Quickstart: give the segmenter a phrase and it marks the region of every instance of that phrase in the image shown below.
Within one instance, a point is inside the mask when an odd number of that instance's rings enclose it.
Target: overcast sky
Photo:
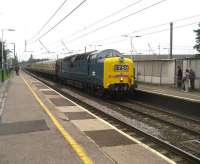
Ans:
[[[84,47],[88,50],[112,48],[119,50],[121,52],[130,53],[130,38],[121,36],[126,35],[133,36],[133,53],[142,53],[144,54],[155,53],[159,54],[168,53],[169,49],[169,23],[174,20],[174,41],[173,39],[174,48],[173,53],[180,54],[196,53],[192,49],[195,43],[195,33],[192,31],[198,28],[198,22],[200,22],[200,0],[167,0],[150,8],[147,7],[161,1],[162,0],[99,0],[87,0],[75,11],[60,24],[39,40],[46,46],[49,52],[56,52],[54,53],[47,54],[45,48],[39,43],[38,38],[52,27],[79,4],[84,0],[68,0],[62,8],[43,30],[34,38],[30,40],[47,21],[61,4],[65,1],[63,0],[20,0],[16,1],[12,0],[1,0],[0,11],[0,29],[4,29],[11,28],[17,30],[13,32],[4,31],[4,39],[7,43],[9,49],[13,47],[9,43],[15,42],[16,44],[17,53],[21,60],[29,58],[31,52],[24,52],[25,39],[27,42],[27,51],[31,51],[35,58],[42,58],[47,57],[52,58],[56,58],[57,54],[62,58],[68,50],[75,52],[84,52]],[[117,11],[119,13],[113,15],[102,21],[99,21]],[[175,21],[187,17],[197,16],[190,19],[186,19],[181,21]],[[161,24],[166,24],[155,28],[148,28]],[[65,43],[67,49],[62,45],[61,40]],[[120,12],[119,10],[127,7],[127,9]],[[136,3],[130,7],[126,6]],[[124,18],[131,14],[133,15],[126,18]],[[99,23],[93,24],[98,21]],[[149,30],[143,30],[147,28]]]

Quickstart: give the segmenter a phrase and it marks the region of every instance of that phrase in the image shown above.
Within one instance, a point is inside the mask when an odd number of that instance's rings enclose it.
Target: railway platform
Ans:
[[[200,92],[199,90],[195,90],[187,92],[185,92],[182,90],[175,88],[177,87],[172,86],[156,85],[149,84],[139,83],[137,89],[145,92],[152,93],[156,94],[161,95],[172,97],[185,100],[188,101],[195,102],[199,102],[200,104]]]
[[[20,76],[12,75],[10,80],[6,84],[1,86],[4,102],[1,109],[0,118],[0,163],[3,164],[13,163],[18,164],[45,164],[60,164],[65,163],[74,164],[82,163],[109,164],[113,163],[140,164],[144,163],[153,164],[175,163],[173,161],[156,151],[130,137],[126,136],[115,128],[88,112],[83,108],[66,98],[37,80],[22,72]]]

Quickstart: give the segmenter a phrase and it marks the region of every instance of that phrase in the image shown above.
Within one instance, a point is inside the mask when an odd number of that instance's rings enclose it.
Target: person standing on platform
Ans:
[[[190,84],[191,88],[190,86],[191,90],[194,90],[195,86],[195,73],[191,68],[189,72],[190,82]]]
[[[182,78],[183,74],[181,69],[179,65],[178,67],[177,80],[177,86],[180,90],[182,86]]]
[[[16,75],[19,75],[19,66],[17,64],[15,67]]]
[[[184,82],[185,92],[189,92],[190,82],[190,74],[188,69],[186,69],[184,80]]]

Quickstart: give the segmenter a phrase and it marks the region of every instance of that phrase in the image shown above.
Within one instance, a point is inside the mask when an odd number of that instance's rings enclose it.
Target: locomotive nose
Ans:
[[[131,60],[122,56],[123,57],[109,58],[104,60],[104,88],[108,88],[112,85],[111,90],[116,90],[113,88],[117,88],[117,90],[125,90],[131,86],[133,82],[132,78],[133,76],[133,64]],[[125,86],[127,87],[124,87]]]

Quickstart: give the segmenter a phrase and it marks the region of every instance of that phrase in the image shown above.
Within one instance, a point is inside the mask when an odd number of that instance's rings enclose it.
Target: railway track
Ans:
[[[138,121],[143,124],[143,125],[137,128],[138,129],[143,129],[143,132],[150,134],[153,136],[171,144],[182,150],[198,157],[199,159],[200,155],[200,151],[198,147],[198,146],[195,145],[198,144],[200,137],[200,128],[198,122],[196,121],[177,116],[176,115],[161,111],[155,111],[151,109],[146,108],[142,106],[137,105],[133,103],[127,102],[110,102],[114,104],[119,108],[112,108],[114,109],[130,118]]]
[[[141,101],[133,99],[130,99],[127,101],[136,105],[142,106],[143,107],[148,108],[148,110],[150,109],[152,113],[152,110],[155,111],[155,114],[159,114],[160,112],[162,118],[162,115],[166,115],[175,116],[177,120],[179,117],[180,119],[184,119],[184,121],[195,122],[193,123],[200,124],[200,120],[196,118],[195,119],[184,114],[184,115],[180,113],[172,111],[165,107],[160,108],[158,105],[154,105]]]
[[[132,113],[134,112],[135,114],[140,115],[144,118],[145,122],[149,121],[150,120],[154,120],[159,121],[159,122],[168,124],[171,126],[173,126],[178,129],[181,129],[190,133],[194,135],[200,135],[200,125],[199,127],[200,121],[195,120],[185,117],[169,112],[162,110],[158,110],[155,106],[155,108],[151,106],[151,108],[149,108],[149,106],[141,104],[143,103],[141,102],[139,103],[132,100],[127,100],[129,101],[115,102],[110,102],[116,105],[122,107],[120,108],[125,108]]]
[[[197,126],[197,122],[191,120],[181,117],[177,117],[177,119],[175,114],[171,115],[153,110],[143,106],[135,103],[135,105],[131,99],[127,102],[121,102],[102,100],[98,98],[95,98],[89,95],[83,94],[78,91],[70,90],[64,87],[59,85],[55,85],[55,83],[31,74],[33,76],[59,92],[72,99],[92,112],[120,129],[130,135],[133,136],[144,143],[157,150],[172,159],[178,163],[200,163],[200,153],[199,146],[195,147],[199,141],[200,137],[199,131],[199,127]],[[184,121],[186,119],[186,123],[182,124]],[[195,128],[191,128],[190,125],[193,127]]]

